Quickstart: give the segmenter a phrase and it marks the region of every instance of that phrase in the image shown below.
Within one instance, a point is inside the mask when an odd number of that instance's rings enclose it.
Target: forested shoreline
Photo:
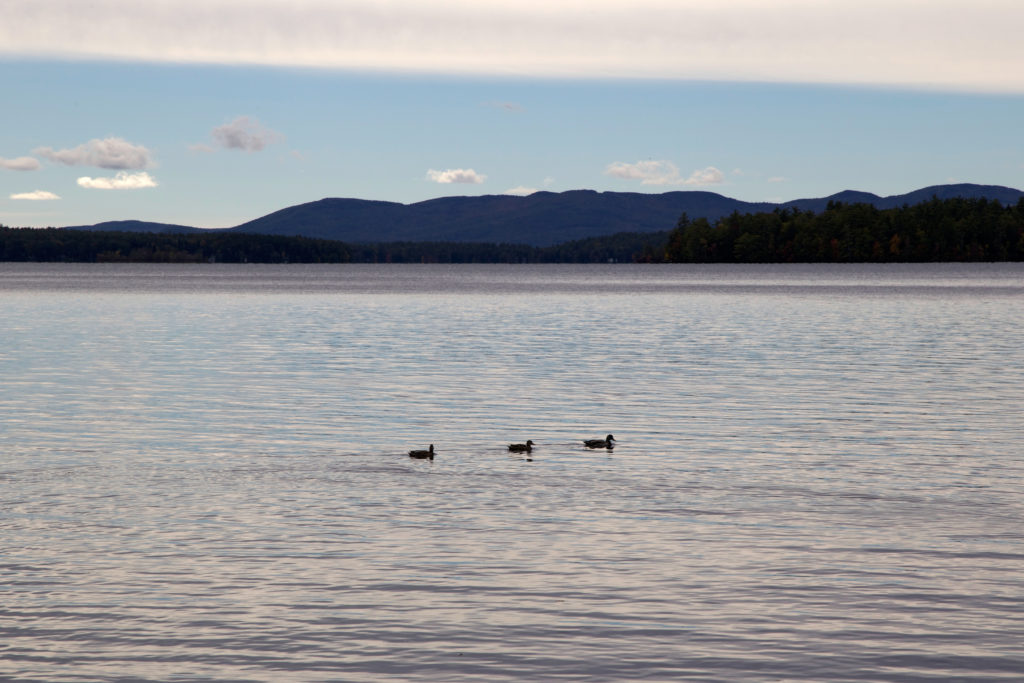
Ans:
[[[392,242],[363,245],[300,237],[218,232],[202,233],[147,233],[58,229],[10,228],[0,226],[0,261],[45,262],[218,263],[591,263],[628,262],[636,260],[662,261],[668,233],[629,233],[579,240],[549,247],[534,247],[529,245],[446,242]]]
[[[678,263],[723,262],[929,262],[952,261],[1024,261],[1024,199],[1012,206],[989,200],[953,198],[882,210],[867,204],[830,203],[822,213],[781,208],[770,212],[733,214],[713,222],[681,216],[674,230],[655,233],[625,233],[579,240],[548,247],[524,245],[446,242],[392,242],[372,244],[351,244],[326,239],[213,231],[206,233],[156,233],[0,227],[0,261],[71,262],[212,263],[543,263],[674,262]]]
[[[350,260],[349,246],[344,243],[328,240],[218,232],[181,234],[59,229],[9,228],[0,226],[0,261],[60,262],[206,263],[285,263],[290,262],[313,263],[344,263]]]
[[[867,204],[830,203],[822,213],[793,209],[777,209],[773,212],[730,215],[712,223],[702,218],[691,220],[684,214],[670,235],[665,256],[668,262],[782,262],[940,262],[963,261],[1024,261],[1024,200],[1009,206],[984,199],[953,198],[888,209],[879,209]]]

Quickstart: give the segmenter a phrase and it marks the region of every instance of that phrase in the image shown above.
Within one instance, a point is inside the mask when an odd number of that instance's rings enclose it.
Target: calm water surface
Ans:
[[[0,679],[7,681],[620,681],[1019,681],[1024,679],[1024,265],[836,266],[131,266],[0,264]],[[612,433],[620,440],[614,451],[587,451],[579,440]],[[505,444],[530,438],[538,444],[531,458],[506,452]],[[404,452],[434,443],[435,461],[412,461]]]

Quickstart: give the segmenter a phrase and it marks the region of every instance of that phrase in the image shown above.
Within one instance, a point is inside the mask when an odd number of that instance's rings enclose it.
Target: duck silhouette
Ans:
[[[527,440],[525,444],[512,444],[508,445],[508,451],[513,452],[532,452],[532,448],[535,443],[531,440]]]
[[[422,459],[427,459],[434,460],[434,445],[431,443],[428,450],[410,450],[408,453],[411,458]]]
[[[596,449],[604,448],[606,449],[610,449],[614,448],[614,436],[609,433],[605,439],[592,439],[584,440],[584,443],[587,448]]]

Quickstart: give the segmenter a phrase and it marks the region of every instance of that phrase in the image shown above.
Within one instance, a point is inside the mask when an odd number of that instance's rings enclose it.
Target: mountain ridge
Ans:
[[[285,208],[236,226],[215,231],[272,235],[301,236],[355,243],[409,242],[474,242],[550,246],[570,241],[625,232],[650,233],[671,230],[684,212],[692,219],[704,217],[712,222],[733,212],[754,213],[782,208],[821,212],[832,202],[852,203],[863,202],[884,209],[920,203],[935,198],[984,198],[1011,205],[1024,197],[1024,191],[1003,186],[962,183],[930,186],[904,194],[882,197],[870,193],[848,190],[820,198],[797,199],[784,202],[746,202],[708,191],[674,191],[657,194],[572,190],[558,193],[543,191],[524,196],[496,195],[440,197],[410,204],[348,198],[326,198]],[[128,220],[104,222],[89,226],[69,226],[64,229],[188,233],[210,230],[181,225]]]

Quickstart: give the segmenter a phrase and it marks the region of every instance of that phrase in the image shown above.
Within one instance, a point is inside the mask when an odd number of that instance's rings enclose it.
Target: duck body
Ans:
[[[513,452],[532,452],[533,443],[532,440],[527,440],[526,444],[512,444],[508,445],[508,451]]]
[[[411,450],[407,453],[411,458],[420,459],[427,459],[434,460],[434,445],[431,443],[428,450]]]
[[[587,448],[596,449],[604,448],[605,449],[610,449],[614,448],[614,436],[609,433],[605,439],[592,439],[584,440],[584,443]]]

